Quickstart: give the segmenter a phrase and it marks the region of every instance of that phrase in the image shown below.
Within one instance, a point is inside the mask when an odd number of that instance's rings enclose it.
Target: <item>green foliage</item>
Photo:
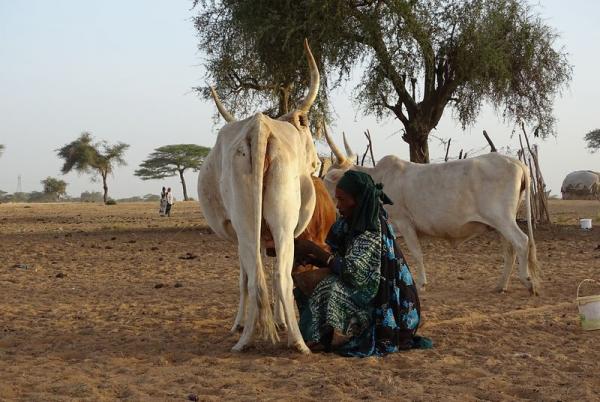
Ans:
[[[61,170],[63,174],[67,174],[72,170],[82,173],[89,173],[96,171],[104,176],[112,173],[115,165],[125,165],[126,163],[122,156],[129,145],[121,142],[114,145],[110,145],[104,141],[97,143],[93,143],[93,138],[89,132],[83,132],[79,138],[57,150],[58,156],[66,161]]]
[[[210,148],[205,147],[192,144],[177,144],[163,146],[155,149],[146,160],[141,163],[140,168],[133,173],[144,180],[154,180],[179,175],[183,189],[184,199],[188,201],[187,190],[184,177],[185,170],[189,169],[198,170],[206,157],[210,151]]]
[[[207,73],[206,80],[215,85],[229,110],[240,116],[248,115],[258,109],[273,117],[279,116],[294,108],[302,100],[310,82],[310,75],[302,45],[304,38],[308,39],[320,72],[328,70],[330,65],[347,74],[350,70],[350,64],[357,57],[356,44],[338,33],[341,27],[320,23],[322,15],[343,17],[343,11],[336,11],[338,6],[344,3],[339,1],[253,0],[195,0],[193,6],[199,6],[199,13],[194,20],[200,42],[199,47],[207,53],[206,69]],[[314,121],[329,113],[328,90],[336,85],[330,85],[327,74],[321,74],[321,88],[312,111]],[[206,99],[211,97],[207,87],[199,88]]]
[[[584,139],[587,143],[587,147],[591,152],[595,152],[599,150],[600,148],[600,129],[596,129],[589,132],[585,135]]]
[[[67,184],[65,181],[51,177],[47,177],[47,178],[41,181],[41,183],[43,186],[43,193],[51,196],[55,200],[59,200],[61,197],[66,196],[66,190]]]
[[[174,176],[188,169],[198,170],[211,149],[193,144],[177,144],[175,145],[168,145],[157,148],[149,156],[146,160],[141,163],[140,168],[133,173],[144,180],[162,179],[168,177]]]
[[[112,173],[115,166],[119,166],[126,165],[123,155],[129,145],[121,142],[110,146],[105,140],[94,144],[93,139],[89,132],[83,132],[77,139],[56,150],[58,156],[65,161],[61,170],[62,174],[66,174],[73,170],[79,173],[87,173],[98,174],[102,177],[104,192],[104,200],[107,201],[108,188],[106,180],[108,175]],[[92,176],[92,181],[96,178]]]
[[[380,118],[394,115],[405,126],[404,140],[411,145],[411,157],[428,159],[427,136],[439,121],[448,105],[452,108],[457,119],[464,127],[474,123],[484,103],[489,103],[509,121],[527,123],[538,127],[542,137],[554,133],[553,99],[572,78],[566,52],[557,45],[557,34],[525,0],[329,0],[195,0],[201,11],[195,21],[200,40],[200,48],[207,52],[207,79],[216,83],[230,109],[244,111],[273,104],[274,93],[282,82],[293,82],[297,91],[305,88],[307,70],[300,55],[302,37],[308,37],[322,71],[339,79],[350,76],[351,71],[365,69],[354,93],[355,99],[366,114],[373,113]],[[318,106],[327,108],[327,92],[331,89],[325,78]],[[422,148],[413,154],[413,146]]]
[[[104,203],[107,205],[116,205],[117,203],[117,201],[111,198],[110,198]]]

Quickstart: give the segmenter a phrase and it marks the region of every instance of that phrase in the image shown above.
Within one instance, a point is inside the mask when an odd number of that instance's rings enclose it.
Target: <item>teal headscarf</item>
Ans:
[[[382,204],[394,204],[383,191],[383,186],[381,183],[375,184],[371,176],[365,173],[357,171],[349,170],[342,177],[337,185],[340,189],[351,195],[355,198],[357,204],[352,214],[351,221],[349,222],[350,230],[355,234],[364,232],[366,230],[377,230],[380,209]]]

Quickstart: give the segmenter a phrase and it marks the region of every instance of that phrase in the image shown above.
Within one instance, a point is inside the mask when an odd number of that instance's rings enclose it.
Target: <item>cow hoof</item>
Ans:
[[[230,332],[233,334],[239,333],[243,332],[244,327],[243,325],[235,324],[234,325],[231,329]]]
[[[232,347],[231,351],[235,353],[240,353],[245,351],[248,347],[247,345],[239,342],[237,344]]]
[[[277,323],[275,324],[277,331],[286,331],[287,329],[287,325],[284,323]]]
[[[529,289],[530,296],[538,296],[540,295],[538,290],[535,288],[533,287]]]
[[[496,292],[500,294],[504,294],[508,292],[506,291],[509,289],[502,287],[504,286],[497,286],[495,289]]]
[[[308,348],[304,342],[298,342],[294,344],[294,348],[299,352],[304,355],[309,355],[311,354],[311,350]]]

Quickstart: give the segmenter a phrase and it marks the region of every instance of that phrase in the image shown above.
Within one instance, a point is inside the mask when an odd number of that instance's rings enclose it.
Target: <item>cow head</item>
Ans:
[[[331,167],[324,176],[323,180],[328,191],[333,198],[335,197],[335,187],[345,172],[355,166],[356,155],[349,146],[345,134],[343,134],[343,138],[346,154],[345,154],[340,150],[331,137],[327,129],[324,127],[323,131],[327,142],[336,159],[332,161]]]

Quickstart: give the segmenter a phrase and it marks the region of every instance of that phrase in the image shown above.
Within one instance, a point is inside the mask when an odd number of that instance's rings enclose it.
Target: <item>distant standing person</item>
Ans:
[[[160,203],[159,212],[160,216],[165,216],[167,207],[167,192],[164,186],[162,189],[160,197]]]
[[[167,189],[166,198],[167,203],[166,208],[166,216],[169,216],[170,218],[170,213],[174,200],[173,194],[170,187]]]

